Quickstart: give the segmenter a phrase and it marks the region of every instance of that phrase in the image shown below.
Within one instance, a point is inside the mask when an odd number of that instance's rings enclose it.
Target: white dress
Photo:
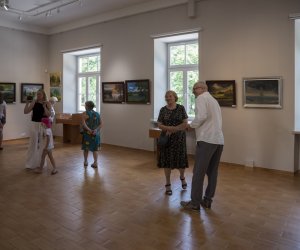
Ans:
[[[44,128],[43,135],[44,144],[45,146],[47,136],[49,136],[49,143],[47,149],[50,150],[54,148],[54,145],[52,132],[51,128]],[[43,148],[45,148],[44,146]]]
[[[29,169],[33,169],[39,167],[41,161],[41,157],[43,152],[43,143],[42,145],[43,139],[43,127],[41,123],[42,122],[35,122],[31,121],[30,132],[30,136],[28,149],[26,163],[25,162],[25,167]],[[45,163],[46,165],[46,160]]]

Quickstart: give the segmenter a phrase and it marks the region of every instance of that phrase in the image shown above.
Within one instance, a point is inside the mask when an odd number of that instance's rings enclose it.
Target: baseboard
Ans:
[[[300,172],[299,171],[293,172],[286,171],[282,170],[271,169],[267,168],[254,166],[255,167],[248,167],[244,165],[240,164],[225,162],[221,162],[221,165],[228,166],[232,166],[236,167],[243,168],[246,170],[258,171],[265,172],[270,172],[282,175],[295,175]]]

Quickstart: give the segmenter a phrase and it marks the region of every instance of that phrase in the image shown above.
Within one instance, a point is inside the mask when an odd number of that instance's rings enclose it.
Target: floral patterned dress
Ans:
[[[86,130],[83,131],[82,144],[82,150],[96,151],[99,149],[100,145],[100,133],[99,129],[95,135],[94,135],[89,132]],[[99,126],[100,122],[100,114],[92,110],[86,111],[86,113],[88,117],[86,121],[85,121],[88,127],[93,130],[97,128]]]
[[[169,140],[168,144],[165,146],[161,146],[157,164],[159,168],[169,168],[173,169],[186,168],[188,167],[188,163],[186,143],[186,131],[180,131],[171,134]],[[166,126],[176,126],[182,123],[186,119],[188,118],[184,106],[177,104],[175,109],[171,110],[166,107],[167,106],[162,107],[159,114],[158,121],[159,122]]]

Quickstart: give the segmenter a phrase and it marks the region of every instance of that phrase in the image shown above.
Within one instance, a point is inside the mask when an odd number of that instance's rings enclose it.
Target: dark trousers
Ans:
[[[202,200],[204,179],[206,174],[208,178],[208,184],[205,193],[205,197],[211,200],[214,196],[217,184],[218,168],[221,156],[223,149],[223,145],[213,144],[208,143],[201,141],[197,142],[195,160],[192,182],[191,197],[192,204],[196,206],[200,205],[201,200]]]

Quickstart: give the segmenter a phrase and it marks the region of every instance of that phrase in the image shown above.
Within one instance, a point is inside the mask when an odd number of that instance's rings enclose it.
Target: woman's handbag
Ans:
[[[169,135],[166,134],[166,132],[161,132],[161,133],[157,141],[157,145],[162,146],[166,146],[168,144],[169,140]]]

